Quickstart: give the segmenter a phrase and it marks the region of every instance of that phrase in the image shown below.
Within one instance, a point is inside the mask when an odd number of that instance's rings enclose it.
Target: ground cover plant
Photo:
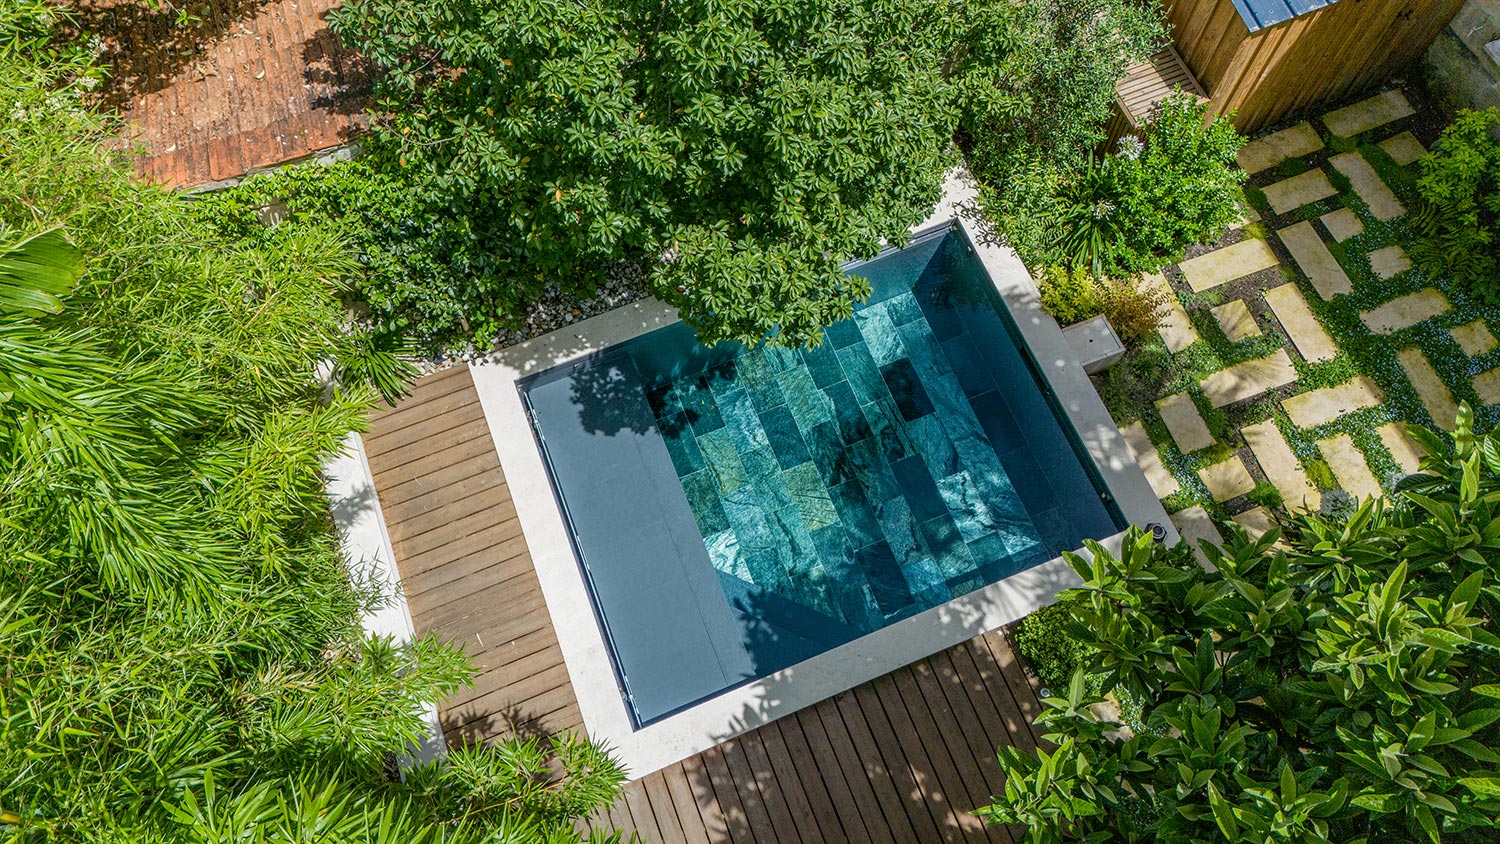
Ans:
[[[1416,223],[1422,235],[1412,251],[1428,273],[1449,274],[1466,286],[1475,298],[1491,306],[1500,306],[1500,141],[1495,138],[1496,125],[1500,123],[1500,109],[1493,108],[1481,111],[1461,110],[1452,124],[1446,128],[1432,152],[1421,161],[1421,174],[1415,184],[1422,203]]]
[[[572,821],[613,798],[622,773],[601,749],[568,737],[457,750],[448,765],[415,769],[398,781],[392,764],[427,729],[421,712],[467,682],[471,669],[459,651],[429,638],[405,646],[365,636],[357,620],[389,587],[351,583],[339,550],[320,471],[375,395],[362,378],[328,386],[316,374],[330,360],[349,373],[368,371],[366,340],[351,332],[339,288],[354,263],[339,238],[306,229],[252,245],[225,239],[175,196],[134,183],[127,164],[107,148],[117,127],[81,106],[89,58],[42,51],[52,8],[34,2],[0,12],[0,296],[0,717],[0,839],[26,842],[554,842],[578,839]]]
[[[1500,676],[1497,569],[1500,552],[1500,436],[1475,436],[1470,413],[1461,411],[1452,444],[1434,433],[1416,434],[1431,456],[1391,499],[1366,501],[1344,518],[1305,517],[1254,542],[1240,530],[1223,548],[1209,547],[1210,568],[1199,565],[1184,547],[1168,550],[1145,535],[1133,533],[1118,556],[1091,543],[1091,559],[1067,555],[1085,585],[1063,594],[1070,659],[1086,652],[1066,691],[1056,689],[1039,720],[1053,746],[1033,754],[1003,747],[1004,791],[984,813],[994,821],[1027,824],[1028,842],[1457,842],[1493,841],[1500,826]],[[1123,691],[1142,702],[1141,727],[1131,730],[1097,717],[1088,676],[1104,691]]]

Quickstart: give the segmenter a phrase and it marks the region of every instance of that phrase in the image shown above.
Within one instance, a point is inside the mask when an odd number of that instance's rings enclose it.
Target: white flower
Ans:
[[[1120,139],[1118,143],[1118,153],[1125,158],[1132,160],[1138,159],[1144,150],[1144,146],[1143,141],[1138,137],[1133,135],[1129,135]]]

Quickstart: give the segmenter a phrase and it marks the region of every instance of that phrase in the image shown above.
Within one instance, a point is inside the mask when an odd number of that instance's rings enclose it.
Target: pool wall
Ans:
[[[590,737],[610,745],[637,778],[785,715],[1014,620],[1053,600],[1057,591],[1077,584],[1076,575],[1058,558],[874,632],[784,670],[736,688],[641,728],[634,726],[563,515],[516,384],[519,380],[677,322],[674,310],[651,298],[491,355],[471,366],[474,378]],[[950,225],[970,244],[1004,300],[1053,395],[1064,410],[1124,516],[1132,524],[1162,523],[1176,542],[1169,519],[1138,469],[1114,424],[1055,322],[1040,310],[1037,290],[1019,258],[1008,248],[980,241],[965,222],[930,221]]]

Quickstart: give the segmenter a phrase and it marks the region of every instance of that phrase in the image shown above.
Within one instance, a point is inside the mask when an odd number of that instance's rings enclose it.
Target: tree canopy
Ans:
[[[1254,542],[1240,528],[1223,548],[1204,545],[1212,565],[1200,567],[1183,546],[1170,550],[1134,531],[1118,556],[1091,544],[1092,559],[1067,555],[1086,584],[1068,599],[1067,633],[1089,655],[1065,695],[1050,698],[1039,721],[1052,747],[1033,754],[1002,748],[1005,790],[984,813],[996,821],[1028,824],[1030,842],[1154,842],[1158,844],[1217,842],[1448,842],[1493,842],[1500,827],[1500,586],[1500,435],[1476,436],[1464,408],[1451,446],[1434,433],[1413,431],[1430,456],[1389,501],[1366,500],[1347,518],[1300,517],[1284,536],[1275,530]],[[1129,728],[1097,715],[1084,672],[1143,711]]]

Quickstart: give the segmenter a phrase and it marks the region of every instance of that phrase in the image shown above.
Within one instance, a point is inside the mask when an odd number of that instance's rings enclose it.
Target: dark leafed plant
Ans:
[[[1412,248],[1413,256],[1430,273],[1448,275],[1466,287],[1481,301],[1491,305],[1500,304],[1500,143],[1493,134],[1500,123],[1500,108],[1480,111],[1462,110],[1428,155],[1421,159],[1417,188],[1422,202],[1415,219],[1422,236]]]
[[[1414,434],[1431,456],[1388,503],[1367,500],[1344,519],[1302,516],[1284,538],[1275,530],[1256,542],[1237,529],[1225,548],[1208,548],[1213,569],[1198,566],[1184,548],[1168,550],[1135,531],[1118,555],[1091,544],[1091,560],[1068,555],[1085,584],[1069,594],[1067,634],[1092,657],[1074,675],[1069,689],[1048,700],[1040,720],[1051,746],[1034,754],[1003,748],[1004,792],[982,813],[997,821],[1027,824],[1030,842],[1424,842],[1494,842],[1500,823],[1500,638],[1496,626],[1500,595],[1495,585],[1500,554],[1500,435],[1475,436],[1465,407],[1451,445],[1427,431]],[[1088,674],[1106,690],[1143,703],[1143,728],[1121,734],[1090,707]]]

